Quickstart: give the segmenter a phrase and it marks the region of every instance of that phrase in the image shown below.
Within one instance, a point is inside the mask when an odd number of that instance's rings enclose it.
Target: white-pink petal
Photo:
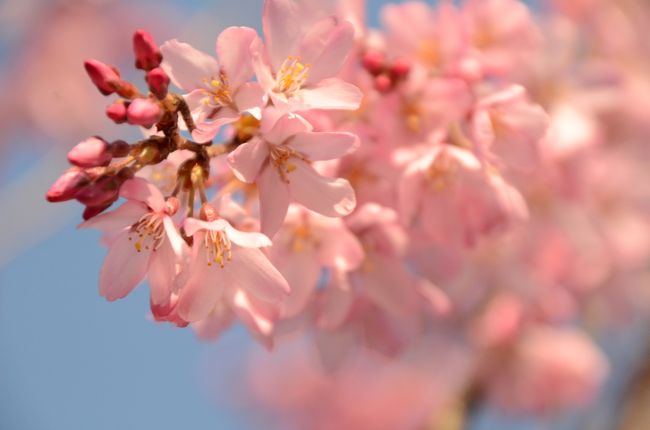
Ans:
[[[360,143],[358,137],[352,133],[340,132],[303,132],[295,135],[291,138],[288,144],[290,147],[303,154],[311,161],[330,160],[340,158],[353,152],[358,148]]]
[[[356,205],[356,198],[354,190],[348,181],[340,178],[336,179],[322,176],[316,172],[312,166],[300,160],[294,159],[292,161],[296,167],[294,171],[289,175],[289,182],[288,187],[292,198],[298,203],[313,211],[328,217],[336,217],[345,216],[351,213],[354,209]]]
[[[251,46],[258,36],[254,29],[246,27],[229,27],[222,32],[217,39],[216,50],[222,68],[228,80],[228,85],[232,88],[237,88],[251,78],[253,74],[253,70],[251,60]]]
[[[141,252],[137,252],[132,241],[129,237],[131,233],[126,229],[112,242],[101,270],[99,283],[100,295],[111,301],[122,298],[129,294],[144,278],[148,268],[149,259],[151,251],[144,250]]]
[[[242,182],[253,183],[259,174],[264,162],[268,159],[269,152],[267,143],[258,138],[254,138],[249,141],[240,145],[227,156],[228,163],[236,177]]]
[[[265,166],[262,171],[256,182],[258,190],[260,206],[260,217],[261,231],[271,239],[280,228],[286,216],[290,201],[289,191],[287,186],[280,177],[276,169],[270,166]]]
[[[238,286],[257,298],[272,303],[278,303],[291,291],[288,283],[280,273],[271,263],[261,250],[254,248],[233,247],[232,252],[232,259],[227,263],[224,269],[227,273],[228,287]]]
[[[363,95],[359,88],[354,85],[337,78],[332,78],[321,81],[317,86],[304,88],[298,91],[294,97],[295,101],[292,101],[292,109],[297,110],[321,109],[330,110],[354,110],[358,109],[362,101]]]
[[[105,233],[116,232],[132,225],[140,219],[148,210],[145,204],[137,201],[126,201],[123,205],[112,211],[98,215],[80,224],[77,228],[95,228]]]
[[[144,203],[155,212],[162,212],[165,207],[165,200],[160,190],[152,183],[142,178],[136,177],[137,178],[130,179],[124,182],[120,189],[120,196],[129,200],[133,200]]]
[[[174,83],[175,85],[188,92],[201,86],[204,79],[218,78],[220,70],[219,64],[215,58],[196,49],[187,43],[183,43],[173,39],[162,44],[160,49],[163,55],[162,67]]]

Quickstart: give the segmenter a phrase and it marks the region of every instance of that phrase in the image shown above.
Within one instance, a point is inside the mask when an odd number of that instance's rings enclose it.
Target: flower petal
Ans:
[[[291,291],[288,283],[280,273],[271,263],[261,250],[254,248],[233,247],[232,252],[232,259],[226,264],[225,271],[227,272],[228,284],[229,288],[234,285],[238,286],[259,299],[274,303],[278,303],[283,298]]]
[[[203,244],[203,234],[195,238],[192,262],[189,269],[190,275],[180,292],[177,307],[177,311],[180,317],[186,321],[191,322],[195,322],[203,319],[209,316],[214,309],[223,294],[226,280],[225,269],[216,264],[208,265]]]
[[[352,84],[343,81],[337,78],[332,78],[321,81],[317,86],[304,88],[296,93],[294,97],[299,103],[293,107],[294,111],[299,110],[321,109],[336,110],[354,110],[358,109],[362,101],[363,95],[359,88]]]
[[[296,17],[296,3],[289,0],[268,0],[264,2],[263,19],[263,30],[271,63],[276,71],[278,70],[283,61],[294,51],[300,36],[301,29],[299,24],[295,21]]]
[[[233,309],[240,319],[252,333],[267,349],[271,349],[273,345],[273,337],[272,337],[274,325],[273,321],[269,318],[255,306],[255,303],[250,296],[246,294],[243,290],[239,289],[234,293],[232,301]]]
[[[318,258],[320,263],[326,266],[337,269],[340,271],[351,271],[358,268],[364,260],[365,254],[361,244],[355,235],[341,225],[341,228],[331,229],[331,234],[325,234],[321,242],[321,245],[318,251]]]
[[[159,306],[169,304],[171,297],[173,284],[176,276],[176,265],[178,257],[168,237],[166,237],[160,247],[152,252],[149,264],[147,275],[150,287],[151,297],[151,302],[155,305]]]
[[[166,216],[163,220],[163,222],[167,239],[174,253],[177,257],[181,257],[186,250],[187,245],[181,236],[173,221],[170,217]]]
[[[184,222],[183,226],[185,233],[189,236],[193,236],[199,231],[204,230],[221,231],[226,229],[229,224],[226,220],[222,219],[218,219],[211,222],[200,220],[196,218],[187,218]]]
[[[126,229],[112,242],[101,270],[99,283],[100,295],[111,301],[122,298],[129,294],[144,278],[147,271],[151,251],[136,252],[133,242],[129,238],[130,232]]]
[[[160,49],[163,55],[162,67],[176,86],[188,92],[200,87],[204,79],[209,79],[219,76],[220,68],[216,59],[194,48],[189,44],[173,39],[162,44]]]
[[[312,125],[300,116],[292,114],[287,114],[278,119],[270,130],[264,134],[264,140],[273,144],[282,144],[290,137],[298,133],[312,131]]]
[[[213,111],[206,114],[206,118],[196,124],[197,128],[192,133],[192,138],[199,143],[209,143],[215,138],[223,126],[237,121],[240,117],[240,113],[228,107],[222,107],[211,110]]]
[[[356,205],[356,197],[353,189],[348,181],[340,178],[336,179],[322,176],[316,172],[312,166],[300,160],[294,159],[292,161],[296,167],[294,171],[289,175],[289,182],[288,186],[291,197],[297,202],[310,209],[325,216],[334,217],[344,216],[350,214],[354,209]]]
[[[303,154],[312,161],[337,159],[353,152],[358,148],[360,143],[358,137],[352,133],[338,132],[303,132],[297,134],[289,141],[288,145],[297,151]]]
[[[165,207],[165,200],[160,190],[152,183],[142,178],[136,177],[137,178],[130,179],[124,182],[120,189],[120,196],[129,200],[133,200],[144,203],[155,212],[162,212]]]
[[[228,80],[229,87],[234,90],[250,79],[253,75],[253,70],[251,60],[251,45],[258,37],[254,29],[246,27],[229,27],[220,34],[217,40],[216,51],[223,70]]]
[[[234,96],[234,101],[240,112],[249,114],[258,119],[260,119],[262,115],[262,108],[266,105],[265,91],[258,82],[250,82],[241,86]]]
[[[340,21],[336,16],[330,16],[316,23],[308,33],[303,37],[300,47],[300,56],[303,62],[311,65],[307,85],[314,84],[337,75],[348,56],[354,44],[354,28],[348,21]]]
[[[227,156],[228,163],[236,177],[242,182],[253,183],[259,174],[264,162],[268,159],[269,152],[267,144],[258,138],[254,138],[249,141],[240,145]]]
[[[282,181],[277,171],[270,166],[266,166],[262,171],[256,182],[258,189],[260,204],[260,215],[261,231],[271,239],[282,225],[286,216],[290,201],[289,191],[286,183]]]
[[[309,252],[294,252],[285,257],[273,261],[277,263],[279,269],[291,287],[291,294],[282,301],[282,318],[291,318],[303,311],[311,299],[313,294],[316,289],[321,273],[321,266],[313,253]]]
[[[148,210],[145,204],[135,201],[128,201],[111,212],[104,213],[96,216],[80,224],[77,228],[95,228],[105,233],[116,232],[132,225],[140,219]]]
[[[271,241],[265,234],[254,232],[245,232],[237,230],[230,225],[226,225],[225,230],[228,238],[235,244],[245,248],[253,248],[268,247],[272,245]]]

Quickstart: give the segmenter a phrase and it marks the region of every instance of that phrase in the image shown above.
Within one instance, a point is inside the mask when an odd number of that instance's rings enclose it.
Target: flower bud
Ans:
[[[378,51],[368,51],[363,55],[362,60],[362,64],[365,69],[370,73],[374,75],[378,75],[384,70],[385,64],[385,59],[384,54]]]
[[[201,206],[199,217],[200,215],[200,219],[209,222],[219,219],[219,215],[218,212],[215,207],[207,203],[206,203]]]
[[[70,163],[80,167],[91,167],[104,166],[110,163],[112,156],[109,150],[109,144],[104,140],[98,137],[91,137],[79,143],[68,152],[68,159]]]
[[[410,72],[411,66],[410,62],[404,59],[401,59],[394,62],[390,69],[391,75],[398,79],[405,79]]]
[[[73,168],[62,174],[50,187],[46,194],[46,199],[50,202],[60,202],[70,200],[76,197],[79,192],[90,183],[90,179],[84,171],[80,169]]]
[[[376,90],[382,93],[386,93],[390,91],[393,87],[393,82],[390,78],[390,77],[384,74],[380,74],[382,75],[377,76],[374,81],[374,86]]]
[[[87,59],[84,63],[85,70],[92,81],[102,94],[109,95],[116,91],[116,87],[120,79],[119,72],[115,68],[93,59]]]
[[[172,216],[175,215],[178,211],[180,207],[180,203],[178,199],[179,198],[177,198],[173,196],[168,198],[167,199],[165,203],[165,211],[168,215]]]
[[[124,157],[128,156],[131,150],[131,146],[126,142],[122,140],[116,140],[111,143],[109,149],[113,157],[118,158]]]
[[[117,124],[121,124],[127,121],[127,106],[125,102],[121,100],[118,100],[113,103],[107,107],[106,111],[106,115]]]
[[[99,207],[113,202],[118,199],[120,185],[123,181],[121,179],[114,176],[105,176],[100,178],[92,184],[86,187],[76,194],[75,197],[79,202],[87,206]]]
[[[127,119],[130,124],[140,125],[146,128],[150,128],[159,121],[162,115],[162,111],[159,104],[148,98],[137,98],[131,102],[127,110]]]
[[[146,70],[151,70],[159,66],[162,60],[162,55],[159,48],[149,33],[143,30],[138,30],[134,33],[133,40],[133,46],[136,58],[135,68]]]
[[[111,206],[113,202],[110,202],[110,203],[99,206],[87,206],[84,210],[82,215],[84,220],[87,220],[103,212]]]
[[[158,67],[153,69],[146,74],[146,80],[149,86],[150,91],[159,99],[163,99],[167,96],[170,79],[166,73],[162,68]]]

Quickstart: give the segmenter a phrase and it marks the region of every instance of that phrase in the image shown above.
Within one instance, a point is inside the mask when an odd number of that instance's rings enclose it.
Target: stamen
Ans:
[[[443,152],[438,155],[429,168],[427,172],[427,178],[432,188],[436,191],[440,191],[448,187],[459,168],[458,162]]]
[[[134,247],[139,254],[143,249],[156,251],[162,245],[165,233],[162,214],[150,212],[141,217],[136,223],[131,226],[129,233],[128,240],[132,242],[135,235],[137,239],[134,243]]]
[[[223,231],[208,230],[205,236],[204,243],[206,250],[206,262],[208,266],[212,266],[213,263],[217,263],[223,269],[226,261],[231,261],[232,257],[232,253],[231,251],[232,245],[230,240]]]
[[[304,85],[308,78],[311,65],[300,62],[300,58],[298,57],[289,56],[283,63],[277,74],[275,92],[282,93],[289,95],[300,89]]]
[[[284,145],[271,145],[270,152],[270,158],[272,163],[276,168],[283,181],[287,183],[291,182],[286,176],[296,170],[297,166],[290,162],[291,158],[296,158],[306,162],[310,162],[304,155]]]

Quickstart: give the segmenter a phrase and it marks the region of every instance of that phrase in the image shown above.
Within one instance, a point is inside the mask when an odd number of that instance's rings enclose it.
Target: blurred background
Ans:
[[[97,275],[106,251],[99,245],[97,231],[75,231],[82,210],[75,203],[48,205],[43,196],[51,182],[67,167],[65,153],[77,142],[94,133],[127,140],[139,138],[126,128],[114,126],[103,116],[107,102],[90,83],[83,71],[82,60],[91,57],[119,66],[121,70],[132,70],[131,35],[135,29],[146,28],[158,42],[175,37],[208,52],[213,52],[216,36],[228,25],[243,25],[260,29],[262,0],[214,1],[6,0],[0,2],[0,153],[0,365],[0,430],[142,429],[254,429],[262,426],[256,408],[229,399],[229,394],[240,391],[244,370],[242,363],[252,350],[264,355],[240,326],[230,331],[218,343],[200,343],[191,331],[156,324],[149,319],[147,289],[139,288],[128,299],[109,304],[97,294]],[[549,418],[514,416],[480,404],[473,406],[469,429],[616,429],[632,397],[650,410],[650,403],[631,382],[643,374],[648,333],[646,320],[641,314],[622,326],[598,332],[598,341],[612,362],[610,376],[595,406]],[[368,1],[368,22],[376,27],[382,0]],[[650,428],[650,420],[641,420],[647,427],[624,427],[632,429]]]

